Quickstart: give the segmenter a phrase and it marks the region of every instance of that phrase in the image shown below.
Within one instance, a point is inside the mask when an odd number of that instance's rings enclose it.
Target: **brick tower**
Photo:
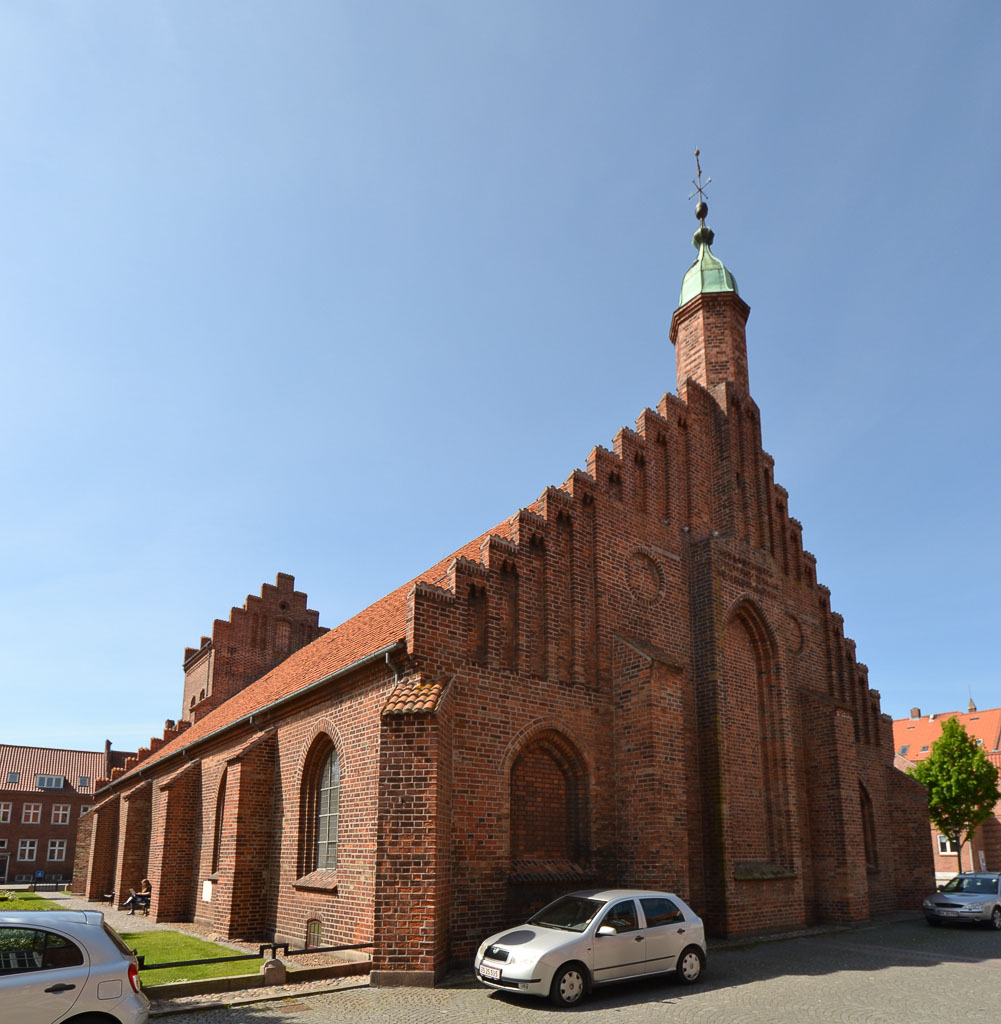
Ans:
[[[318,612],[307,608],[307,594],[294,590],[294,576],[278,572],[275,585],[262,584],[260,596],[248,595],[242,608],[233,608],[228,620],[215,619],[211,637],[202,636],[199,648],[186,647],[183,664],[185,677],[181,719],[193,722],[265,673],[293,653],[327,631],[318,625]]]

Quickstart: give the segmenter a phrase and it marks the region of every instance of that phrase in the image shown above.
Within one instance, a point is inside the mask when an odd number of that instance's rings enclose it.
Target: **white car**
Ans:
[[[644,890],[612,889],[577,892],[561,897],[532,916],[526,924],[499,932],[485,940],[477,951],[474,963],[475,976],[485,985],[503,991],[549,997],[557,1006],[573,1006],[595,985],[675,971],[680,982],[691,984],[698,980],[707,963],[703,921],[675,894]]]
[[[150,1004],[140,990],[136,958],[99,911],[13,911],[0,913],[0,1020],[16,1024],[146,1024]]]

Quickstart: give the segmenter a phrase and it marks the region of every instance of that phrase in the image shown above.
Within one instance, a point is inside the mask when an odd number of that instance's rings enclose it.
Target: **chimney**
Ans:
[[[920,708],[916,707],[912,707],[910,714],[910,719],[917,719],[921,717],[921,712]]]

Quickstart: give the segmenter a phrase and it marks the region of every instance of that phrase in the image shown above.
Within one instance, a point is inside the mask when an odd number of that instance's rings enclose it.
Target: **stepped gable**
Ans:
[[[646,408],[636,419],[636,430],[624,427],[613,438],[613,451],[598,445],[589,453],[586,470],[575,469],[561,486],[547,486],[535,500],[350,619],[290,655],[270,671],[200,717],[180,737],[165,733],[165,743],[154,750],[143,750],[143,769],[219,730],[394,643],[406,641],[408,634],[408,608],[414,588],[416,597],[454,600],[458,592],[457,575],[466,582],[487,572],[493,552],[502,555],[515,550],[537,530],[571,516],[577,503],[591,501],[596,490],[619,494],[623,471],[630,461],[642,461],[644,448],[660,439],[672,416],[682,423],[714,420],[720,411],[710,393],[690,379],[684,385],[686,401],[665,393],[655,411]],[[801,525],[787,513],[787,492],[778,484],[772,483],[778,500],[778,532],[782,540],[775,552],[786,576],[816,585],[814,557],[802,547]],[[138,766],[132,761],[127,770],[117,769],[111,774],[116,781]],[[715,525],[708,521],[699,525],[705,528]]]
[[[181,735],[171,735],[169,740],[142,759],[141,768],[145,769],[180,749],[189,746],[208,735],[361,659],[406,637],[408,595],[415,586],[422,583],[438,587],[447,580],[451,564],[457,559],[475,560],[490,534],[507,532],[511,528],[505,523],[477,537],[415,578],[402,585],[352,618],[332,629],[292,655],[269,672],[187,727]],[[116,781],[126,773],[119,771]]]

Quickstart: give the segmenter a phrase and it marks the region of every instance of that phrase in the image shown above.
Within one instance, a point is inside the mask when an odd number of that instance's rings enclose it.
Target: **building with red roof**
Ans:
[[[109,776],[114,769],[123,767],[131,753],[112,750],[110,739],[102,751],[83,751],[0,744],[0,884],[37,881],[56,882],[68,881],[72,875],[79,819],[93,805],[96,782]]]
[[[749,391],[745,325],[749,312],[729,271],[713,253],[702,203],[692,262],[669,331],[676,349],[677,389],[588,455],[585,467],[343,624],[310,639],[304,597],[285,628],[274,606],[231,615],[232,630],[186,652],[183,715],[105,782],[81,827],[73,889],[94,899],[148,876],[153,882],[152,914],[158,921],[195,920],[221,935],[302,945],[371,943],[374,984],[432,984],[453,962],[468,961],[482,938],[567,889],[620,885],[677,891],[702,914],[712,935],[736,935],[825,921],[853,921],[919,901],[932,882],[931,856],[924,843],[899,840],[927,833],[924,789],[893,768],[892,727],[823,584],[762,443],[759,411]],[[252,637],[271,654],[222,674],[221,659],[239,656]]]
[[[974,737],[988,759],[1001,771],[1001,707],[979,711],[971,697],[966,713],[953,711],[922,716],[921,708],[912,708],[909,718],[893,720],[893,733],[896,764],[900,770],[906,772],[929,755],[932,746],[941,734],[943,722],[956,717],[970,736]],[[972,841],[963,847],[963,870],[1001,871],[1001,802],[992,815],[975,833]],[[957,873],[958,857],[952,843],[932,825],[931,840],[937,881],[946,881]]]

